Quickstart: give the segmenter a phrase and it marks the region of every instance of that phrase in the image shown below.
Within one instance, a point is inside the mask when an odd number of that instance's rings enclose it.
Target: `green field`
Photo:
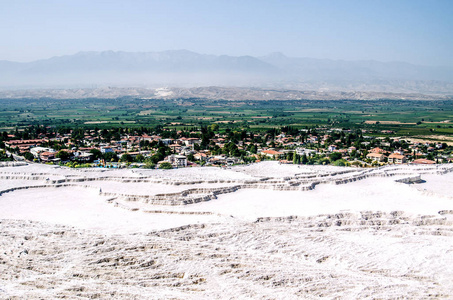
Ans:
[[[301,128],[326,126],[330,127],[352,129],[356,128],[369,129],[371,133],[386,130],[394,131],[391,135],[419,136],[453,136],[453,101],[399,101],[393,100],[353,101],[345,100],[325,101],[213,101],[198,99],[170,100],[122,98],[118,99],[81,99],[71,100],[49,99],[0,99],[0,129],[22,128],[31,125],[41,125],[63,127],[109,128],[114,127],[150,127],[159,125],[169,128],[177,129],[217,123],[223,128],[246,128],[252,131],[258,131],[281,126],[290,126]]]

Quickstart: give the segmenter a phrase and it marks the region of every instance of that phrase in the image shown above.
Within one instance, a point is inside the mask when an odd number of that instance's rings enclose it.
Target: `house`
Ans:
[[[44,141],[43,139],[31,139],[29,140],[15,140],[5,141],[5,144],[6,146],[11,148],[18,147],[22,146],[22,147],[26,146],[30,147],[37,146],[41,145]]]
[[[204,153],[196,153],[195,155],[194,153],[194,158],[199,161],[206,161],[207,159],[207,155]]]
[[[55,151],[55,150],[51,148],[41,147],[35,147],[30,149],[30,153],[36,158],[40,157],[40,154],[44,152],[49,152],[54,153]]]
[[[357,150],[357,148],[353,146],[352,146],[348,148],[348,152],[350,153]]]
[[[384,153],[384,150],[378,147],[376,147],[372,149],[369,151],[372,153]]]
[[[337,150],[337,146],[335,145],[331,145],[328,147],[328,151],[332,152],[336,150]]]
[[[397,153],[392,153],[388,158],[388,163],[393,164],[399,164],[406,163],[407,160],[405,156]]]
[[[422,159],[417,159],[412,162],[412,164],[436,164],[436,162],[435,161],[421,158]]]
[[[146,155],[148,156],[152,153],[149,151],[136,151],[132,152],[122,153],[121,158],[124,155],[128,154],[129,155],[133,158],[135,158],[139,155],[145,156]]]
[[[404,155],[404,150],[402,149],[398,149],[394,151],[394,153],[402,155]]]
[[[141,138],[143,141],[147,141],[149,142],[153,141],[153,137],[150,136],[146,134],[143,134]]]
[[[110,147],[101,147],[100,149],[101,153],[106,154],[104,153],[114,152],[114,150]]]
[[[186,155],[195,154],[196,152],[197,151],[190,149],[192,148],[185,146],[183,146],[179,148],[175,148],[175,153],[177,153],[181,155]]]
[[[260,154],[271,158],[275,158],[275,159],[279,158],[283,155],[285,154],[282,152],[277,151],[273,150],[262,150]]]
[[[168,145],[172,144],[173,143],[173,139],[169,138],[165,138],[167,139],[162,139],[160,140],[163,144]]]
[[[181,146],[177,144],[171,144],[167,146],[172,149],[173,152],[179,153],[181,150]]]
[[[384,154],[380,153],[376,153],[375,152],[367,154],[366,158],[370,159],[374,161],[381,162],[383,162],[385,158]]]
[[[91,161],[94,155],[93,154],[93,153],[82,151],[78,152],[74,152],[74,157],[75,157],[80,161],[87,162]]]
[[[208,160],[210,164],[215,165],[222,165],[226,164],[226,157],[215,156],[217,157],[213,157]]]
[[[229,166],[231,166],[239,162],[238,158],[232,157],[230,157],[226,159],[226,164]]]
[[[46,152],[41,152],[39,156],[41,160],[41,161],[46,162],[51,161],[55,159],[55,152],[51,152],[45,151]]]
[[[306,156],[310,156],[311,154],[315,154],[316,152],[316,150],[303,148],[297,148],[296,151],[297,154],[301,156],[305,154]]]
[[[192,146],[197,143],[199,144],[201,143],[200,139],[196,138],[189,138],[184,141],[184,142],[186,146]]]
[[[187,157],[183,155],[171,155],[167,157],[166,161],[170,163],[175,167],[187,167]]]

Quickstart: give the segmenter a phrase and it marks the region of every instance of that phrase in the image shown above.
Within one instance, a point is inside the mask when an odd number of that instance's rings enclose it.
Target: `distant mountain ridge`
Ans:
[[[171,86],[190,87],[215,85],[220,86],[250,86],[270,88],[284,88],[317,90],[399,92],[406,93],[453,94],[453,68],[421,66],[401,62],[351,61],[305,58],[292,58],[280,53],[273,53],[264,57],[216,55],[201,54],[186,50],[174,50],[159,52],[126,52],[120,51],[82,52],[72,55],[61,56],[25,63],[0,61],[0,88],[5,89],[36,88],[63,88],[105,86],[127,86],[148,87]]]
[[[304,79],[329,80],[347,80],[367,79],[386,80],[433,80],[453,82],[453,68],[441,67],[420,66],[402,62],[381,62],[372,60],[352,61],[322,59],[304,58],[291,58],[286,56],[281,53],[273,53],[267,56],[260,57],[261,60],[292,73],[296,76],[306,77]]]

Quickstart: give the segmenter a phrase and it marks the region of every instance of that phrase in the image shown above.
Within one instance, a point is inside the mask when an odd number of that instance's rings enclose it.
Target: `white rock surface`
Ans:
[[[178,170],[76,170],[42,165],[4,166],[0,167],[0,299],[84,298],[149,299],[287,299],[342,298],[346,299],[403,298],[417,299],[453,297],[453,166],[427,167],[400,166],[377,169],[360,169],[288,166],[267,162],[244,167],[222,168],[190,168]],[[424,183],[408,184],[394,181],[416,181],[421,178]]]

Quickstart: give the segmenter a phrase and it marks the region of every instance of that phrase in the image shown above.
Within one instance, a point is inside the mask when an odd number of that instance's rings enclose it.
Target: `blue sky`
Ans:
[[[453,0],[359,0],[314,0],[310,1],[238,0],[176,0],[154,1],[130,0],[126,1],[44,0],[36,1],[0,0],[0,60],[27,61],[60,55],[73,54],[80,51],[156,51],[184,49],[207,54],[248,55],[259,56],[279,51],[289,56],[353,60],[403,61],[426,65],[453,65]]]

